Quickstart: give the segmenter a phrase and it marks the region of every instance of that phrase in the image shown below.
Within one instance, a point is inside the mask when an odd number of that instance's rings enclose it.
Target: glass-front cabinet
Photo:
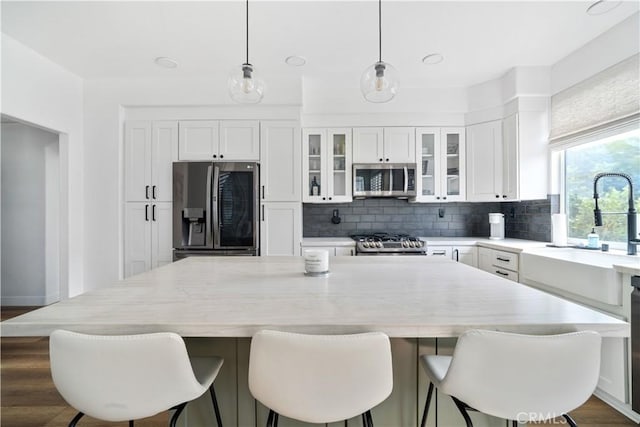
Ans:
[[[464,128],[437,128],[416,128],[416,158],[418,162],[417,194],[416,201],[421,202],[434,202],[465,201],[465,178],[464,174],[465,166],[465,137]]]
[[[339,203],[352,201],[352,150],[351,129],[304,129],[303,134],[303,202],[312,203]]]

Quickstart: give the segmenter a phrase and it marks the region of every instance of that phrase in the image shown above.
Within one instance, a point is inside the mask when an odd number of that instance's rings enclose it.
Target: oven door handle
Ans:
[[[408,191],[408,167],[406,166],[402,169],[404,169],[404,193],[406,194]]]

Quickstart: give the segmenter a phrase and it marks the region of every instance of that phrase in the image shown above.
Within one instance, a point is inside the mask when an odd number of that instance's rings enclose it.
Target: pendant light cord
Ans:
[[[381,41],[381,27],[382,29],[381,22],[381,0],[379,0],[379,62],[382,62],[381,55],[382,44]]]
[[[246,63],[249,64],[249,19],[248,15],[249,13],[248,0],[246,0]]]

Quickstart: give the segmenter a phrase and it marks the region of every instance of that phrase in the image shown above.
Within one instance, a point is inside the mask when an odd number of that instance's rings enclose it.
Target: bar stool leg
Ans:
[[[421,427],[425,427],[428,414],[428,410],[432,396],[433,391],[434,387],[434,384],[430,382],[427,394],[425,405],[421,422]]]
[[[563,414],[563,416],[567,422],[571,427],[577,427],[577,425],[573,419],[567,414]]]
[[[214,388],[213,384],[212,384],[209,389],[215,414],[216,420],[218,427],[223,427],[219,408]]]
[[[466,424],[467,427],[473,427],[472,421],[469,416],[466,410],[465,404],[456,398],[452,396],[451,397],[452,399],[465,420]]]

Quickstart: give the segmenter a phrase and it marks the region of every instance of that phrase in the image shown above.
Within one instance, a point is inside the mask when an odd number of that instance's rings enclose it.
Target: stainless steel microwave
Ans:
[[[353,198],[379,197],[388,197],[407,198],[416,196],[416,164],[353,164]]]

